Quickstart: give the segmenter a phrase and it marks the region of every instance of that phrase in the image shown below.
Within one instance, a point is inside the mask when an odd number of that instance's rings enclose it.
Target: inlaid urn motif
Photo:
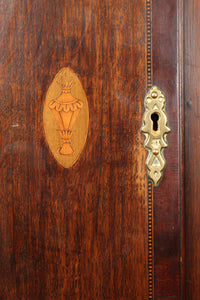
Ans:
[[[51,101],[49,105],[49,107],[52,111],[57,120],[60,127],[61,140],[62,139],[63,140],[63,144],[61,148],[59,150],[60,154],[65,155],[71,155],[74,151],[72,147],[71,146],[71,141],[72,131],[73,125],[83,105],[82,101],[73,97],[71,93],[71,89],[73,84],[72,80],[68,81],[64,79],[63,78],[63,82],[57,84],[60,84],[62,90],[62,94],[56,99]]]
[[[88,122],[89,116],[87,98],[80,82],[76,74],[69,68],[63,68],[55,77],[47,93],[45,102],[43,115],[45,132],[48,143],[55,158],[65,167],[72,166],[77,160],[81,152],[86,141],[88,128]]]

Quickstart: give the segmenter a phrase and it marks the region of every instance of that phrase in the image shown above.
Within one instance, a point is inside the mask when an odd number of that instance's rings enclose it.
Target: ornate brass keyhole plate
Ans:
[[[165,110],[166,99],[164,94],[157,86],[153,86],[146,95],[144,100],[145,108],[141,130],[146,138],[144,143],[145,149],[149,152],[146,160],[146,164],[148,175],[152,182],[154,187],[158,186],[161,180],[166,163],[164,156],[164,149],[168,146],[166,138],[167,134],[171,131],[168,125],[168,121],[167,116]]]

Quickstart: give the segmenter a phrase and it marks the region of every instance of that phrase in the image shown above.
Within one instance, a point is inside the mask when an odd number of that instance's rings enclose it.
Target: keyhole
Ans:
[[[157,113],[153,113],[151,116],[151,120],[153,121],[153,129],[154,131],[158,131],[158,125],[159,115]]]

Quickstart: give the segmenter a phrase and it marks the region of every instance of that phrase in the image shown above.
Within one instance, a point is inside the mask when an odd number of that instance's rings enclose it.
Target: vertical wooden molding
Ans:
[[[154,286],[153,281],[154,283],[153,252],[154,247],[153,244],[153,188],[150,179],[148,179],[148,286],[148,299],[154,299]],[[152,7],[151,0],[146,0],[146,27],[147,33],[146,31],[147,49],[147,70],[147,85],[146,90],[150,89],[152,85]]]
[[[184,175],[184,209],[183,213],[185,213],[184,223],[185,233],[184,250],[186,254],[185,257],[185,300],[195,299],[193,300],[200,299],[200,229],[200,179],[199,175],[200,163],[199,157],[200,151],[200,144],[199,140],[200,130],[200,86],[199,82],[200,76],[200,57],[199,53],[200,45],[200,20],[199,16],[200,10],[200,5],[199,0],[195,0],[193,1],[184,1],[184,77],[184,96],[185,100],[184,107],[185,118],[184,127],[184,166],[185,170]]]
[[[151,88],[152,82],[152,8],[151,10],[152,5],[151,4],[151,0],[146,0],[146,27],[147,31],[146,35],[147,41],[147,91]]]
[[[185,196],[184,179],[184,171],[185,167],[184,162],[185,155],[184,151],[185,141],[184,133],[185,115],[184,102],[185,104],[184,83],[185,77],[184,54],[184,36],[185,32],[184,15],[185,11],[184,6],[184,0],[179,0],[178,3],[178,23],[177,21],[178,26],[177,37],[178,41],[177,50],[177,58],[178,80],[178,86],[177,84],[178,92],[179,114],[179,134],[180,140],[179,145],[179,149],[180,157],[179,155],[180,175],[180,213],[181,217],[180,222],[181,234],[180,257],[180,299],[184,300],[186,296],[185,285],[185,229],[186,231],[185,224],[185,201],[184,194]]]

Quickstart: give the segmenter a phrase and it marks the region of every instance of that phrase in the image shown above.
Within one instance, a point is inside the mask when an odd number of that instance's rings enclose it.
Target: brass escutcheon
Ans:
[[[163,173],[166,163],[164,156],[164,148],[168,147],[166,138],[167,134],[171,131],[168,125],[168,121],[167,116],[165,110],[166,99],[164,94],[157,86],[153,86],[147,93],[144,100],[145,110],[142,123],[141,131],[146,137],[144,144],[145,149],[149,152],[146,160],[146,164],[148,175],[151,180],[154,187],[157,187],[162,179]]]

